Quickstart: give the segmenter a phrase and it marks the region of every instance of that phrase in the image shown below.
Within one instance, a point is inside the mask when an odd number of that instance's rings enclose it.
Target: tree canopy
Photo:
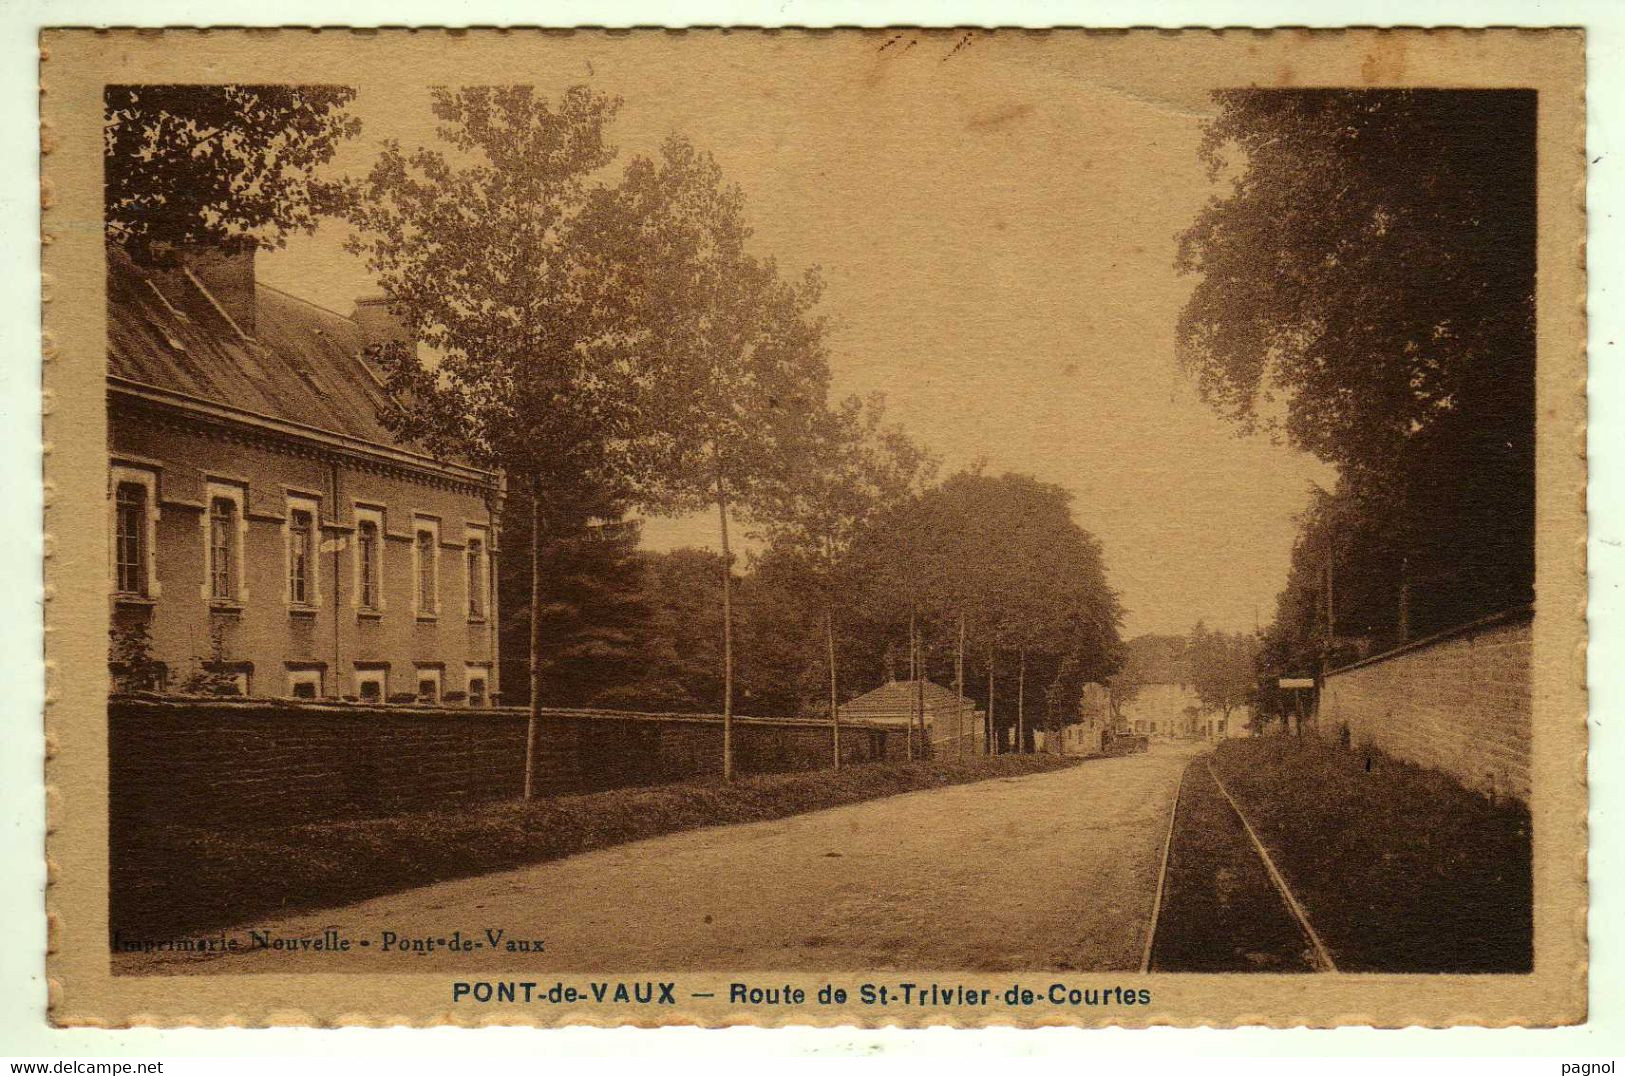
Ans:
[[[1203,709],[1216,711],[1228,718],[1233,711],[1250,703],[1255,696],[1258,641],[1253,635],[1209,630],[1200,620],[1190,634],[1188,645],[1189,664],[1193,686]]]
[[[399,436],[441,452],[503,469],[540,490],[547,504],[626,495],[638,482],[640,461],[634,452],[644,399],[638,353],[626,344],[625,310],[617,302],[618,264],[595,236],[602,227],[602,170],[615,156],[605,131],[619,102],[577,86],[552,105],[527,86],[436,88],[430,98],[440,137],[450,151],[423,147],[407,153],[397,142],[386,142],[353,205],[351,250],[362,255],[412,339],[432,351],[434,362],[421,361],[416,348],[394,344],[382,356],[393,392],[408,405],[385,416]]]
[[[1202,154],[1215,176],[1240,157],[1231,191],[1210,203],[1180,240],[1179,267],[1200,277],[1177,325],[1180,354],[1211,404],[1248,427],[1273,426],[1314,455],[1349,469],[1380,468],[1488,378],[1503,378],[1532,344],[1534,202],[1532,145],[1533,95],[1435,91],[1218,91],[1219,113],[1203,133]],[[1284,419],[1270,412],[1274,403],[1284,404]]]
[[[343,207],[343,184],[319,175],[343,141],[359,133],[360,122],[345,111],[356,91],[340,85],[109,85],[104,92],[105,225],[107,237],[143,264],[163,261],[176,247],[209,246],[226,250],[281,246],[289,232],[313,230],[321,218]]]
[[[611,197],[617,207],[604,234],[623,268],[639,351],[649,366],[647,387],[658,403],[647,431],[659,461],[642,499],[645,506],[680,511],[714,505],[721,491],[731,510],[747,518],[764,503],[763,488],[783,481],[785,471],[816,451],[826,417],[830,376],[822,319],[815,313],[822,289],[815,269],[796,279],[785,278],[774,261],[748,252],[742,192],[724,179],[713,157],[674,135],[662,144],[658,159],[635,158]]]
[[[1043,706],[1044,720],[1031,727],[1074,720],[1083,683],[1104,680],[1119,666],[1121,607],[1106,578],[1101,543],[1072,520],[1071,495],[1061,488],[1018,473],[995,476],[965,470],[878,515],[853,548],[853,575],[864,583],[849,596],[852,604],[866,609],[869,622],[899,624],[917,609],[938,661],[956,649],[962,616],[970,655],[985,663],[1025,654],[1034,697]],[[986,700],[980,687],[970,691]]]
[[[1531,600],[1533,573],[1534,423],[1535,99],[1529,91],[1341,90],[1235,90],[1217,92],[1218,114],[1207,126],[1201,151],[1213,175],[1229,183],[1181,237],[1178,266],[1199,277],[1177,326],[1178,355],[1208,402],[1244,430],[1270,432],[1338,467],[1339,483],[1307,516],[1290,586],[1323,588],[1326,570],[1348,583],[1349,616],[1334,619],[1387,639],[1433,630]]]

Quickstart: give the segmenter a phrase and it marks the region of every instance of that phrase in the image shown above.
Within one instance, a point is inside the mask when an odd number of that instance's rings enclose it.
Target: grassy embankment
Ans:
[[[742,777],[731,784],[713,780],[542,799],[469,805],[450,810],[271,827],[246,820],[229,830],[188,826],[182,821],[113,833],[111,869],[111,927],[128,938],[165,937],[251,922],[268,916],[339,905],[431,883],[528,865],[618,844],[706,826],[761,821],[918,790],[1054,770],[1079,761],[1046,755],[1007,756],[854,765],[837,773],[823,771]]]
[[[1493,804],[1444,775],[1397,762],[1379,754],[1346,750],[1318,739],[1274,736],[1222,743],[1213,756],[1214,769],[1252,823],[1342,971],[1399,972],[1516,972],[1529,970],[1532,962],[1532,894],[1530,829],[1527,809],[1516,803]]]

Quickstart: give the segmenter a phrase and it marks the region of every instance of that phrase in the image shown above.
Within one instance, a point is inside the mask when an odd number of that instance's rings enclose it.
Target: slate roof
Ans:
[[[842,717],[875,721],[893,721],[906,723],[913,716],[916,697],[915,681],[899,680],[889,682],[840,706],[839,711]],[[959,697],[952,691],[928,680],[923,685],[924,710],[928,722],[934,713],[952,713],[960,704]],[[969,709],[975,709],[974,701],[966,697],[963,705]]]
[[[252,339],[244,339],[200,286],[178,270],[149,270],[136,266],[120,250],[108,250],[108,374],[279,419],[386,445],[398,445],[378,418],[380,409],[395,406],[364,354],[367,342],[362,328],[350,319],[259,282],[255,286],[255,324]]]

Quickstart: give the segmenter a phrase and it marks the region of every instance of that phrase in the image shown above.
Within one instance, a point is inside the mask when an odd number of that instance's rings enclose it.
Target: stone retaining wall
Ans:
[[[1345,726],[1354,746],[1370,745],[1394,757],[1451,774],[1466,786],[1492,796],[1508,796],[1528,803],[1530,784],[1532,618],[1526,610],[1484,619],[1329,673],[1323,688],[1318,721],[1322,733],[1336,735]]]
[[[383,814],[519,796],[522,790],[527,714],[522,710],[308,703],[283,700],[193,699],[123,696],[109,701],[109,798],[115,819],[302,821]],[[537,781],[541,794],[552,795],[665,783],[721,773],[722,730],[719,716],[559,710],[545,712],[538,744]],[[745,774],[814,769],[831,765],[831,730],[826,722],[735,718],[733,739],[736,771]],[[904,730],[842,722],[842,764],[905,756]]]

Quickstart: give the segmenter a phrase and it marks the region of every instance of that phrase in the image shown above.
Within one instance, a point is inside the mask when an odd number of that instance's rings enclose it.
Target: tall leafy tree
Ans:
[[[639,678],[624,690],[626,698],[645,708],[716,713],[722,702],[721,615],[715,596],[715,583],[722,568],[721,558],[712,551],[684,548],[661,554],[644,553],[645,601],[651,612],[647,657]]]
[[[646,428],[661,460],[641,498],[645,505],[677,510],[716,509],[722,552],[724,774],[732,777],[732,720],[734,704],[734,571],[730,524],[736,517],[749,522],[765,502],[761,492],[816,446],[828,396],[829,374],[822,321],[814,311],[822,289],[814,271],[796,280],[785,279],[773,261],[749,254],[741,191],[725,181],[714,159],[679,137],[665,141],[658,160],[632,160],[617,194],[624,230],[618,243],[628,262],[627,282],[646,326],[640,345],[651,359],[650,393],[659,403],[659,421]]]
[[[843,593],[854,589],[849,560],[854,541],[887,507],[907,502],[934,468],[934,462],[899,429],[884,426],[884,401],[878,395],[865,401],[850,397],[837,408],[813,413],[814,435],[800,443],[796,455],[767,470],[758,486],[759,531],[785,566],[799,569],[780,573],[787,579],[805,582],[824,625],[821,650],[825,653],[835,769],[840,766],[840,674],[837,611]]]
[[[111,85],[105,88],[104,157],[105,227],[108,240],[124,248],[138,263],[163,263],[178,247],[209,246],[224,250],[281,246],[289,232],[313,230],[322,217],[343,207],[343,185],[320,174],[342,142],[360,132],[360,122],[346,111],[356,92],[350,87],[326,85],[147,85]]]
[[[394,345],[382,355],[391,389],[404,406],[384,416],[399,436],[506,472],[529,496],[531,722],[526,757],[526,796],[530,795],[544,683],[543,549],[577,505],[620,505],[649,483],[651,463],[640,435],[660,423],[672,428],[687,417],[674,411],[651,417],[661,400],[648,392],[649,358],[661,343],[636,329],[653,323],[630,305],[618,213],[624,207],[601,176],[615,154],[605,135],[619,102],[579,86],[550,103],[526,85],[433,90],[431,102],[443,147],[409,150],[387,142],[354,201],[352,250],[362,255],[410,333],[430,354]],[[655,217],[668,207],[655,183],[644,192]]]
[[[1269,429],[1339,468],[1349,500],[1364,505],[1366,566],[1393,579],[1389,619],[1399,620],[1403,593],[1419,626],[1435,628],[1531,599],[1533,571],[1535,96],[1531,91],[1335,90],[1235,90],[1216,93],[1219,111],[1206,130],[1201,152],[1215,175],[1227,173],[1230,183],[1180,238],[1179,266],[1199,278],[1178,323],[1178,352],[1209,403],[1248,430]]]
[[[1044,701],[1044,724],[1075,713],[1077,698],[1065,698],[1066,684],[1102,680],[1116,669],[1119,660],[1121,608],[1105,577],[1100,543],[1073,521],[1067,491],[1024,475],[993,476],[971,470],[960,473],[876,518],[857,545],[854,560],[869,581],[866,598],[876,622],[899,624],[917,610],[934,637],[958,649],[962,624],[967,645],[985,655],[986,691],[979,693],[989,715],[990,734],[1000,726],[996,710],[1001,657],[1014,657],[1015,724],[1025,749],[1028,664],[1035,675],[1035,698]]]
[[[1231,713],[1253,700],[1256,684],[1257,641],[1253,636],[1209,630],[1200,620],[1189,635],[1188,651],[1193,686],[1203,709],[1220,712],[1228,725]]]

